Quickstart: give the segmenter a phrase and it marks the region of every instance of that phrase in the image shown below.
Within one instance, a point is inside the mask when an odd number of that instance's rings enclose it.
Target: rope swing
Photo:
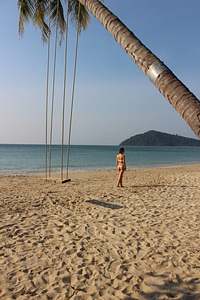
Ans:
[[[52,91],[52,95],[51,112],[50,130],[50,144],[49,161],[49,177],[51,177],[51,171],[52,153],[52,145],[53,129],[53,125],[54,107],[55,89],[55,81],[56,69],[56,65],[57,47],[57,43],[58,37],[57,39],[58,33],[58,22],[59,4],[59,0],[57,2],[56,25],[56,33],[55,37],[54,52],[54,61],[53,74]]]
[[[76,34],[76,40],[74,60],[74,65],[72,86],[72,90],[70,112],[69,126],[68,137],[67,151],[66,174],[66,179],[63,180],[64,150],[65,123],[65,108],[66,88],[67,66],[67,56],[68,34],[68,21],[69,9],[67,4],[66,13],[66,37],[64,55],[64,65],[63,88],[62,111],[62,134],[61,157],[61,182],[64,183],[70,181],[69,177],[68,179],[69,167],[70,147],[71,141],[72,121],[74,98],[75,88],[76,74],[76,70],[78,51],[78,38],[80,30],[79,20],[80,10],[80,4],[79,2],[78,11],[78,22]],[[54,50],[53,71],[52,88],[51,111],[50,126],[49,159],[49,165],[48,162],[48,104],[48,100],[49,94],[48,96],[49,82],[49,73],[50,51],[50,36],[48,42],[48,55],[47,59],[46,90],[46,178],[47,180],[48,174],[50,179],[51,175],[52,151],[53,124],[54,110],[55,87],[56,67],[57,48],[58,32],[58,24],[59,4],[59,0],[57,1],[56,24],[55,39]],[[49,175],[48,173],[48,165],[49,166]],[[49,25],[50,27],[50,20]]]
[[[46,122],[45,139],[45,172],[46,178],[47,180],[48,172],[48,138],[48,103],[49,93],[48,95],[49,87],[49,74],[50,56],[50,35],[49,33],[48,42],[48,46],[47,63],[46,80]],[[48,26],[50,29],[50,4],[49,7],[49,17]]]
[[[61,159],[61,182],[63,179],[63,175],[64,157],[64,145],[65,127],[65,107],[66,91],[66,87],[67,69],[67,58],[68,34],[68,21],[69,11],[68,2],[67,0],[66,15],[66,28],[65,45],[64,62],[64,73],[63,90],[63,97],[62,114],[62,142]]]
[[[78,40],[80,28],[79,22],[78,23],[76,34],[76,44],[75,48],[74,65],[74,69],[72,87],[72,96],[71,100],[70,117],[69,127],[68,136],[68,140],[67,155],[66,172],[66,179],[61,182],[64,183],[70,181],[69,177],[68,179],[69,168],[70,146],[71,148],[71,139],[72,121],[73,112],[74,96],[75,90],[76,72],[77,61],[78,49],[78,44],[79,38]],[[79,1],[78,12],[78,20],[79,20],[80,12],[80,3]]]

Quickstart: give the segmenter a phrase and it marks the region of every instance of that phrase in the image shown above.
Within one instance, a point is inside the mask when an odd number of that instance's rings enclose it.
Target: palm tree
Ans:
[[[163,95],[176,110],[184,119],[196,135],[200,138],[200,102],[177,77],[173,74],[171,70],[169,69],[147,48],[141,42],[120,20],[101,3],[97,0],[79,0],[81,4],[85,6],[86,8],[111,34],[132,59]]]
[[[68,0],[71,3],[76,3],[78,1],[104,26],[138,66],[143,71],[162,94],[183,118],[196,135],[200,138],[200,101],[195,96],[172,72],[168,67],[146,47],[121,21],[98,0]],[[22,0],[19,2],[33,2],[33,0]],[[49,2],[46,0],[39,0],[36,2]],[[45,30],[45,26],[41,28]]]

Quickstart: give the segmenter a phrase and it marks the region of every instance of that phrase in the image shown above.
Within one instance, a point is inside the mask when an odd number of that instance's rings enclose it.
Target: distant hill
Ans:
[[[120,143],[120,145],[125,146],[123,145],[134,146],[193,146],[200,147],[200,140],[191,138],[187,138],[182,136],[169,134],[152,130],[145,133],[136,135],[129,138]]]

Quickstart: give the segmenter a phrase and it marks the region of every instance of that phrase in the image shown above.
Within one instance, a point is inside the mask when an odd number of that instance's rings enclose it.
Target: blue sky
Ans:
[[[133,135],[143,133],[149,130],[155,130],[188,137],[197,138],[185,122],[112,37],[92,15],[88,30],[82,33],[79,39],[79,46],[73,116],[71,144],[116,145]],[[39,29],[34,28],[32,24],[26,24],[23,39],[18,36],[18,16],[17,1],[0,0],[0,143],[45,143],[45,114],[47,45],[42,42]],[[200,9],[200,0],[105,0],[104,4],[156,55],[160,58],[187,87],[200,99],[200,37],[199,33],[200,23],[199,13]],[[53,143],[61,143],[61,130],[63,83],[64,44],[57,49],[57,61],[54,112]],[[67,143],[68,127],[73,71],[75,36],[75,30],[70,25],[69,38],[67,83],[65,143]],[[51,66],[49,101],[51,107],[52,76],[53,62],[53,35],[52,37]]]

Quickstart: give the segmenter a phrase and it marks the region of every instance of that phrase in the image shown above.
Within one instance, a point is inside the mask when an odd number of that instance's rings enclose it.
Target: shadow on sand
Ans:
[[[101,206],[105,208],[109,208],[114,210],[123,208],[123,206],[118,205],[110,203],[97,200],[87,200],[86,202],[96,205]]]
[[[167,280],[167,275],[162,275],[150,274],[154,277],[162,277],[166,278],[165,283],[163,284],[159,284],[159,280],[158,279],[158,283],[153,284],[153,288],[157,290],[158,291],[147,293],[141,292],[141,297],[134,297],[128,296],[122,299],[125,300],[135,300],[142,299],[146,300],[169,299],[190,300],[199,300],[200,298],[199,288],[200,280],[197,278],[191,278],[191,279],[187,281],[187,284],[180,280],[177,282],[173,282],[168,279]]]

